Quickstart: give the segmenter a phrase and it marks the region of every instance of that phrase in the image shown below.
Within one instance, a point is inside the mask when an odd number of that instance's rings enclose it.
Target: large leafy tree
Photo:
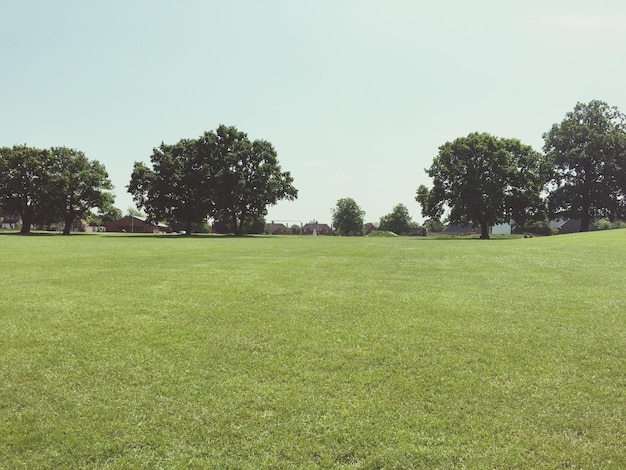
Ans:
[[[104,210],[113,205],[114,197],[109,191],[113,188],[105,168],[101,163],[95,160],[89,160],[82,151],[63,147],[53,147],[50,151],[55,167],[51,179],[52,193],[50,213],[58,213],[59,218],[64,222],[63,235],[69,235],[73,223],[82,218],[86,218],[91,212],[92,207]]]
[[[21,233],[30,233],[31,225],[37,222],[50,221],[50,210],[54,208],[52,201],[56,198],[52,190],[51,180],[54,174],[55,165],[50,151],[35,148],[24,145],[16,145],[11,148],[7,147],[0,148],[0,210],[5,213],[19,215],[22,220]]]
[[[592,221],[597,218],[617,219],[626,216],[626,116],[617,109],[601,101],[595,100],[587,104],[578,103],[572,112],[567,113],[565,119],[559,124],[554,124],[550,130],[543,135],[545,142],[544,150],[554,170],[551,192],[548,201],[550,213],[554,216],[581,219],[580,231],[587,231]]]
[[[294,199],[298,196],[290,173],[281,171],[275,150],[269,142],[260,140],[250,141],[245,133],[239,131],[234,127],[222,126],[215,131],[206,132],[198,139],[185,139],[173,146],[163,144],[152,152],[151,168],[142,162],[135,162],[128,189],[137,205],[148,213],[148,218],[153,221],[166,220],[170,223],[184,223],[189,234],[193,224],[200,224],[209,216],[233,227],[236,234],[241,235],[252,222],[267,213],[267,206],[274,204],[281,199]]]
[[[166,221],[171,225],[181,225],[190,234],[194,224],[200,224],[205,221],[209,214],[211,206],[211,191],[208,172],[210,155],[200,152],[197,141],[192,139],[183,139],[173,145],[161,144],[158,148],[154,148],[151,157],[151,168],[142,162],[135,162],[130,182],[127,188],[139,208],[146,212],[148,220],[155,222]]]
[[[507,222],[512,218],[518,223],[523,224],[530,220],[543,217],[545,208],[540,195],[546,179],[546,167],[542,155],[518,140],[497,138],[487,133],[473,133],[442,145],[430,168],[426,170],[428,174],[433,180],[433,186],[430,190],[423,184],[418,189],[416,199],[422,207],[422,216],[439,219],[449,208],[448,218],[451,223],[470,224],[480,227],[482,239],[489,239],[489,227],[498,223]]]
[[[105,208],[113,203],[113,195],[107,191],[113,189],[104,166],[98,162],[88,160],[82,152],[64,147],[56,147],[44,150],[21,145],[10,148],[5,147],[0,149],[0,174],[4,175],[0,182],[0,208],[5,212],[18,214],[22,220],[22,233],[29,233],[33,223],[56,222],[61,220],[65,222],[64,234],[69,234],[73,222],[79,218],[87,217],[92,207]]]
[[[380,218],[379,229],[393,232],[399,235],[406,235],[410,233],[412,226],[412,221],[407,207],[402,204],[397,204],[390,213]]]
[[[332,220],[333,228],[342,236],[362,235],[363,231],[364,219],[365,213],[352,198],[342,198],[337,201],[335,208],[332,209]]]
[[[277,153],[270,142],[263,140],[250,141],[245,133],[238,130],[234,127],[221,125],[215,132],[206,132],[199,141],[200,152],[210,156],[210,182],[212,198],[212,206],[211,215],[215,218],[230,223],[234,229],[236,235],[242,235],[253,220],[261,218],[267,214],[267,207],[275,204],[282,199],[293,200],[297,198],[298,191],[293,185],[293,178],[289,172],[282,171],[277,158]]]

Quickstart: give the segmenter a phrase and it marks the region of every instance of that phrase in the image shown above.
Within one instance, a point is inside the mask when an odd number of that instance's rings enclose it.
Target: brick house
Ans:
[[[312,235],[314,234],[319,235],[335,235],[335,233],[332,229],[328,224],[323,224],[315,222],[316,223],[308,223],[302,226],[302,235]]]

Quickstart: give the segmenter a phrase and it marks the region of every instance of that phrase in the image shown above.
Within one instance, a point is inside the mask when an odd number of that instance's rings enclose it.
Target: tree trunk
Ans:
[[[30,213],[26,212],[21,215],[22,222],[22,226],[20,232],[22,234],[30,234],[31,230],[32,220],[32,216]]]
[[[580,232],[587,232],[589,231],[590,221],[590,217],[588,213],[584,213],[581,218],[580,227]]]
[[[186,234],[187,236],[191,235],[192,227],[192,221],[190,220],[188,220],[186,224]]]
[[[240,216],[239,221],[236,214],[233,214],[233,218],[235,227],[235,235],[238,236],[243,236],[244,234],[245,222],[246,217],[244,212]]]
[[[73,222],[73,217],[69,216],[65,216],[64,222],[63,235],[70,235]]]
[[[488,239],[490,238],[489,233],[489,227],[486,223],[482,223],[480,224],[481,230],[481,234],[480,239]]]

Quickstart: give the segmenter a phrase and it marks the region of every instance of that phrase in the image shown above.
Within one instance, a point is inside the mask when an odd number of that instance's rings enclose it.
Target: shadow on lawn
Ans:
[[[0,231],[0,236],[16,236],[29,237],[52,236],[63,236],[63,234],[58,232],[36,231],[24,234],[18,231]]]
[[[223,239],[241,239],[264,238],[273,238],[268,235],[262,235],[258,234],[250,235],[237,236],[229,234],[192,234],[188,235],[170,234],[158,234],[128,233],[110,232],[108,233],[100,233],[99,236],[107,238],[132,239],[148,239],[171,240],[184,240],[193,239],[200,240]]]
[[[421,237],[420,239],[432,241],[484,241],[488,242],[491,241],[514,240],[518,240],[524,238],[523,235],[510,235],[492,236],[488,239],[481,239],[480,235],[460,236],[447,236],[433,235],[435,236]]]

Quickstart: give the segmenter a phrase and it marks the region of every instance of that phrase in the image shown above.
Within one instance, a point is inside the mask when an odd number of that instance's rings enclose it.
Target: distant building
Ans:
[[[447,226],[442,233],[450,234],[455,235],[466,235],[481,234],[480,226],[474,227],[470,225],[453,224]],[[512,227],[510,223],[503,223],[502,224],[498,224],[489,227],[489,235],[510,235],[512,232]]]
[[[161,224],[151,224],[147,222],[145,217],[141,217],[132,215],[129,215],[105,225],[107,232],[147,233],[167,233],[172,231],[167,225]]]
[[[271,235],[279,235],[284,234],[286,230],[286,226],[284,224],[280,223],[267,223],[265,226],[265,232]]]
[[[302,235],[335,235],[335,233],[332,229],[328,224],[323,224],[315,222],[316,223],[308,223],[302,226]]]
[[[0,215],[0,228],[5,229],[14,229],[18,227],[19,226],[21,226],[22,222],[20,217],[16,215],[14,216],[4,216]]]
[[[558,234],[576,233],[580,232],[581,223],[581,219],[567,219],[563,220],[550,221],[550,225],[558,231]],[[591,222],[590,222],[588,227],[588,231],[594,231],[599,230],[597,226]]]
[[[493,235],[511,235],[512,233],[512,227],[511,223],[500,223],[502,224],[497,224],[491,227],[490,228],[490,234]]]
[[[472,225],[450,224],[444,229],[442,233],[454,235],[468,235],[480,233],[478,228],[473,227]]]
[[[364,235],[367,235],[374,231],[378,230],[378,229],[374,224],[370,223],[366,223],[364,226]]]

